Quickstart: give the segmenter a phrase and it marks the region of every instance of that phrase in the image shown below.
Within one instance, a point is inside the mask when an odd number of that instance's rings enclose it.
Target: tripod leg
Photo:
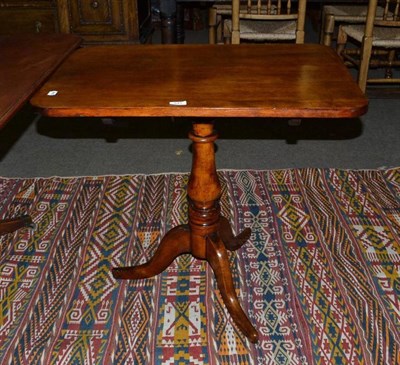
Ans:
[[[258,334],[241,307],[237,296],[235,290],[229,264],[227,253],[224,245],[220,238],[215,239],[207,238],[207,260],[211,266],[214,272],[221,295],[226,306],[234,321],[238,327],[249,340],[255,344],[258,340]]]
[[[231,226],[229,222],[226,218],[221,216],[220,221],[219,235],[225,246],[229,251],[234,251],[242,247],[245,242],[250,238],[251,231],[248,227],[242,232],[236,236],[234,236]]]
[[[137,279],[148,278],[159,274],[167,268],[175,259],[175,258],[184,253],[190,253],[190,233],[187,226],[179,226],[170,230],[163,238],[153,257],[149,261],[144,264],[136,266],[115,268],[112,269],[113,276],[117,279]]]
[[[1,220],[0,221],[0,235],[3,234],[11,233],[21,228],[26,227],[34,228],[34,224],[32,221],[31,217],[28,215],[24,215],[19,217],[9,219]]]

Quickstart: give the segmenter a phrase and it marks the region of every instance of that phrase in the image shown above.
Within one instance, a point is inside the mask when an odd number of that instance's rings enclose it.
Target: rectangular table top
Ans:
[[[0,36],[0,129],[7,122],[42,84],[46,79],[56,68],[71,52],[77,48],[80,42],[80,38],[72,35],[51,34],[45,35],[34,34],[32,35],[20,35]]]
[[[242,44],[238,45],[144,45],[100,46],[80,49],[70,56],[32,99],[31,103],[48,116],[93,116],[102,117],[125,116],[259,117],[355,117],[366,113],[368,102],[339,57],[329,48],[321,45],[309,44],[298,45],[294,44]]]

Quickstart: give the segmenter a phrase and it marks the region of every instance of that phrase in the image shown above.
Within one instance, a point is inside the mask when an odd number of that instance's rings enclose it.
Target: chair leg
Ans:
[[[232,30],[232,33],[230,35],[230,43],[235,44],[240,44],[240,31],[238,30]]]
[[[372,38],[370,37],[364,37],[362,45],[360,63],[358,77],[358,83],[361,90],[365,93],[367,84],[369,65],[371,56],[372,48]]]
[[[297,30],[296,33],[296,44],[303,44],[304,42],[305,34],[304,30]]]
[[[345,47],[347,40],[347,34],[343,31],[342,26],[339,26],[336,50],[338,55],[343,58],[342,54],[345,48]]]
[[[335,18],[333,14],[326,14],[325,16],[323,32],[322,37],[322,44],[326,45],[327,46],[331,46],[332,42],[333,33],[334,33],[335,22]]]
[[[396,55],[396,51],[393,49],[388,51],[388,55],[387,64],[388,65],[385,70],[385,79],[392,79],[393,77],[393,70],[392,66],[394,61],[395,61]]]
[[[217,11],[215,7],[211,6],[209,10],[209,44],[215,44],[216,42],[216,37],[217,17]]]
[[[218,44],[222,44],[223,42],[223,27],[224,19],[222,15],[217,15],[216,22],[216,43]]]
[[[231,44],[232,42],[232,34],[230,30],[226,25],[224,21],[223,28],[223,36],[224,44]]]

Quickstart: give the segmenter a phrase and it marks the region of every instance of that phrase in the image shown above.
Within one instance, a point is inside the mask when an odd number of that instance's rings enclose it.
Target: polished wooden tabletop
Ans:
[[[151,45],[101,46],[80,49],[68,58],[51,78],[31,100],[32,104],[42,109],[43,113],[50,116],[97,116],[101,117],[124,116],[258,117],[356,117],[366,112],[368,102],[337,55],[327,47],[315,44],[289,45],[243,45]]]
[[[0,36],[0,129],[9,120],[41,85],[46,79],[69,54],[77,48],[80,42],[80,38],[72,35],[50,34],[37,34],[27,35],[20,35]]]

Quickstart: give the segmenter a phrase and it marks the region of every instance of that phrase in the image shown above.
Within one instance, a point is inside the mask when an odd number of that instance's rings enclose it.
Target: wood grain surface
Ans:
[[[157,45],[103,46],[80,49],[69,58],[33,98],[31,102],[49,116],[97,116],[101,117],[124,116],[256,117],[356,117],[366,112],[368,102],[337,55],[327,47],[314,44],[294,45],[296,44],[280,45],[275,44],[243,45]],[[56,96],[48,96],[49,91],[57,91]],[[185,105],[170,105],[175,102]]]

